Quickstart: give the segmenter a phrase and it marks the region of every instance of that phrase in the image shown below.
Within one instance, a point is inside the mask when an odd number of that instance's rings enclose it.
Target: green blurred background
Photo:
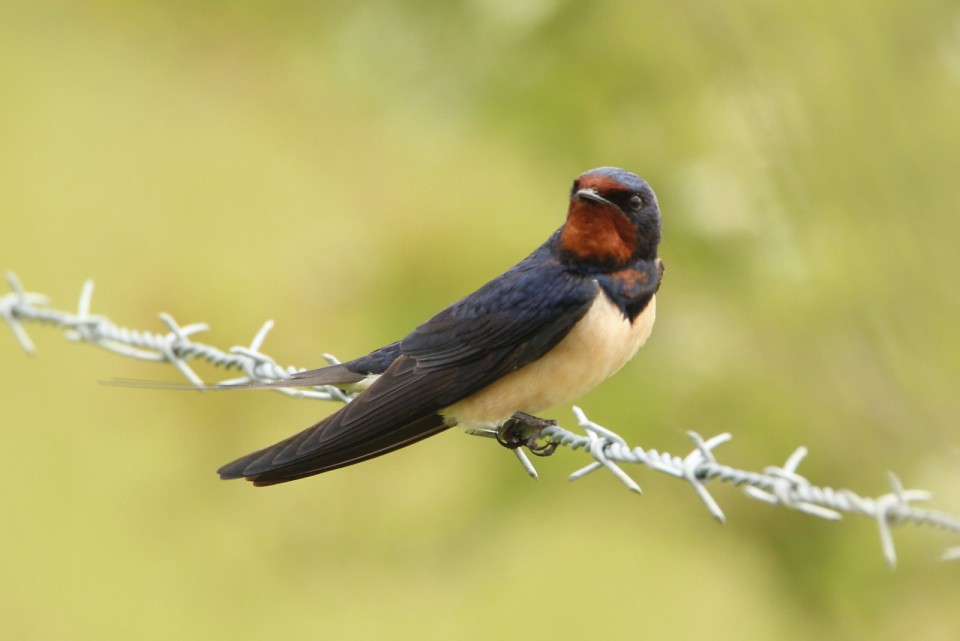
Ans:
[[[955,1],[663,3],[568,0],[211,2],[2,2],[0,8],[0,263],[62,308],[73,308],[84,278],[97,281],[93,310],[132,327],[161,331],[156,312],[213,324],[205,339],[224,347],[248,342],[266,318],[278,321],[264,348],[281,362],[316,367],[325,351],[350,358],[389,341],[522,258],[562,222],[570,181],[599,164],[626,166],[656,188],[663,209],[665,277],[653,339],[624,371],[580,402],[590,415],[636,444],[684,453],[687,429],[735,434],[721,460],[753,469],[780,462],[800,443],[813,452],[801,470],[820,483],[882,494],[891,468],[910,486],[931,489],[940,507],[960,512],[960,330],[960,221],[960,8]],[[307,426],[332,406],[265,393],[201,394],[120,389],[96,384],[113,377],[177,380],[173,368],[133,361],[67,342],[53,329],[33,327],[38,357],[26,357],[11,336],[0,337],[3,474],[0,502],[0,639],[702,639],[960,639],[958,568],[934,560],[956,537],[918,529],[898,530],[900,569],[887,571],[872,523],[858,518],[834,525],[749,501],[729,487],[715,490],[729,523],[718,527],[684,484],[640,469],[632,471],[647,493],[636,498],[606,474],[568,485],[565,477],[586,460],[566,450],[538,464],[542,480],[531,482],[505,450],[454,431],[379,460],[269,490],[216,480],[217,465]],[[572,427],[568,407],[552,413]]]

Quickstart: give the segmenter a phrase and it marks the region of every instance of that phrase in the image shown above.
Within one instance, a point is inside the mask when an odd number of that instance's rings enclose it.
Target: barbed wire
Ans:
[[[547,441],[574,451],[583,450],[595,460],[569,476],[574,481],[603,468],[611,473],[629,489],[640,494],[641,488],[619,465],[636,463],[688,483],[715,519],[724,523],[724,513],[705,486],[712,481],[740,486],[749,498],[836,522],[846,514],[872,518],[878,527],[883,555],[892,568],[897,560],[892,528],[906,524],[923,525],[960,534],[960,517],[945,512],[918,507],[916,503],[931,499],[930,491],[905,488],[897,475],[889,473],[891,492],[875,497],[865,497],[849,490],[814,485],[796,470],[808,452],[803,446],[794,451],[781,466],[768,466],[761,472],[746,471],[718,463],[714,451],[732,438],[728,432],[706,439],[694,432],[688,432],[694,447],[685,457],[629,445],[620,435],[590,420],[578,406],[573,408],[582,435],[556,425],[545,428],[540,436]],[[194,341],[191,337],[210,328],[202,322],[181,326],[166,312],[158,315],[168,330],[164,333],[135,330],[120,326],[103,316],[91,314],[93,282],[85,281],[75,313],[50,308],[48,296],[25,291],[16,276],[8,271],[6,278],[12,291],[0,297],[0,314],[26,353],[35,354],[35,348],[23,325],[27,323],[49,324],[63,330],[69,340],[91,344],[127,357],[173,364],[194,387],[209,387],[188,364],[197,359],[220,369],[242,372],[241,377],[219,381],[217,385],[278,381],[304,369],[291,366],[283,367],[260,349],[274,322],[267,320],[248,346],[234,346],[227,351]],[[333,387],[319,386],[310,388],[271,388],[286,395],[347,403],[354,395]],[[513,450],[529,475],[537,477],[536,469],[520,448]],[[944,551],[942,560],[960,560],[960,545]],[[331,363],[339,362],[327,353],[323,357]],[[491,429],[481,436],[496,436]]]

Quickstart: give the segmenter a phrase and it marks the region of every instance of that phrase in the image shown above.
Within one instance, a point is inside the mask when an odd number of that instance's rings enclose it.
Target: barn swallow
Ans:
[[[657,254],[662,232],[658,202],[650,185],[631,172],[604,166],[581,175],[573,182],[566,221],[549,239],[522,262],[426,321],[402,339],[355,360],[300,373],[271,385],[296,386],[330,385],[360,392],[352,401],[306,430],[219,468],[222,479],[244,478],[258,487],[282,483],[353,464],[394,451],[457,425],[474,432],[500,430],[512,421],[527,421],[539,411],[575,400],[620,369],[648,339],[655,321],[656,297],[664,267]]]

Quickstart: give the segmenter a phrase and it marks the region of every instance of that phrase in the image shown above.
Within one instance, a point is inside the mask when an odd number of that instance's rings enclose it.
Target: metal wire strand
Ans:
[[[835,522],[847,514],[871,518],[877,525],[882,551],[889,566],[894,568],[897,559],[892,531],[897,525],[922,525],[960,534],[960,517],[945,512],[916,506],[917,502],[928,501],[932,495],[924,490],[905,488],[897,475],[889,474],[891,491],[878,497],[865,497],[849,490],[814,485],[796,470],[808,452],[803,446],[794,451],[781,466],[770,466],[759,472],[738,469],[719,463],[714,451],[733,437],[725,433],[706,439],[694,432],[688,433],[694,447],[685,457],[629,445],[619,434],[589,420],[581,408],[573,407],[582,435],[556,425],[543,429],[541,436],[558,446],[586,452],[594,461],[569,476],[574,481],[602,468],[610,472],[630,490],[641,494],[641,488],[620,466],[624,464],[636,464],[687,482],[712,516],[722,524],[726,516],[706,487],[712,481],[742,487],[746,496],[770,505],[783,507]],[[260,350],[273,323],[267,320],[248,346],[236,346],[226,351],[191,339],[209,328],[202,322],[181,326],[168,314],[159,314],[167,333],[134,330],[117,325],[105,317],[91,314],[93,282],[84,283],[76,313],[52,309],[46,296],[25,291],[16,276],[9,272],[5,275],[11,291],[0,297],[0,314],[23,349],[33,355],[36,349],[23,326],[28,323],[52,325],[62,329],[69,340],[88,343],[127,357],[173,364],[192,385],[202,388],[207,386],[188,363],[198,359],[218,368],[243,372],[241,377],[218,382],[222,384],[280,380],[302,370],[292,366],[282,367]],[[311,388],[271,388],[294,397],[349,402],[353,396],[334,387],[322,386]],[[538,474],[523,450],[513,450],[527,474],[536,479]],[[960,560],[960,545],[951,547],[940,556],[944,560]],[[338,361],[333,356],[323,355],[331,364]],[[492,431],[479,436],[494,436]]]

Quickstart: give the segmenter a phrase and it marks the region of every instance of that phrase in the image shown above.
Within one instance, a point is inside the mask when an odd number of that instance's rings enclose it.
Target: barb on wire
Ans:
[[[555,426],[544,428],[541,438],[572,450],[584,449],[594,460],[569,476],[574,481],[602,468],[610,472],[630,490],[641,494],[641,487],[622,469],[621,464],[638,464],[687,482],[714,518],[722,523],[725,519],[723,511],[706,487],[712,481],[742,487],[746,496],[768,504],[785,507],[828,520],[840,520],[845,513],[873,519],[877,525],[884,556],[891,568],[897,563],[892,528],[905,524],[924,525],[960,534],[960,517],[940,511],[918,507],[916,503],[932,498],[928,491],[905,488],[897,475],[889,474],[891,491],[878,497],[863,497],[850,490],[816,486],[796,470],[808,452],[803,446],[794,451],[781,466],[770,466],[759,472],[741,470],[719,463],[714,451],[732,438],[728,433],[705,439],[695,432],[688,433],[694,447],[685,457],[629,445],[620,435],[590,420],[578,406],[573,410],[583,435]],[[282,367],[260,350],[273,322],[266,322],[248,346],[238,346],[226,351],[194,341],[191,337],[209,328],[201,323],[180,326],[168,313],[159,315],[168,332],[160,334],[121,327],[104,317],[91,314],[93,282],[84,283],[76,314],[49,308],[47,296],[25,291],[12,273],[6,275],[12,292],[0,297],[0,313],[25,351],[33,355],[35,348],[23,326],[27,323],[51,324],[62,329],[70,340],[86,342],[131,358],[172,363],[192,385],[202,388],[207,386],[188,364],[197,358],[221,369],[242,371],[243,377],[219,382],[225,384],[258,381],[277,381],[301,370],[293,366]],[[306,389],[270,388],[292,396],[348,402],[353,396],[334,387],[320,386]],[[527,473],[537,479],[537,473],[526,454],[518,448],[513,450]],[[943,552],[942,560],[960,560],[960,545]],[[481,436],[496,437],[494,430],[476,432]],[[331,363],[338,362],[332,356],[323,355]]]
[[[220,381],[216,384],[236,384],[254,381],[275,382],[303,370],[292,366],[282,367],[272,358],[259,351],[274,322],[269,320],[265,323],[248,346],[234,346],[227,352],[213,346],[193,341],[191,337],[210,328],[204,322],[181,326],[167,313],[158,314],[168,331],[162,334],[131,329],[117,325],[105,317],[91,314],[93,283],[87,280],[82,289],[76,313],[47,308],[48,297],[25,291],[14,274],[8,271],[6,279],[12,291],[0,298],[0,315],[7,323],[26,352],[34,354],[35,348],[22,324],[29,322],[53,325],[63,329],[68,340],[89,343],[127,357],[173,364],[192,385],[202,388],[207,386],[190,366],[189,361],[200,360],[220,369],[241,371],[244,376]],[[334,387],[318,386],[311,388],[270,388],[290,396],[345,402],[350,401],[350,395]],[[332,356],[323,355],[332,364],[337,362]]]
[[[552,442],[573,449],[584,449],[594,457],[595,462],[573,473],[570,478],[575,480],[605,466],[631,490],[639,491],[638,485],[617,465],[623,463],[639,464],[688,482],[713,516],[720,522],[725,521],[722,509],[706,488],[707,482],[714,481],[741,486],[747,496],[772,505],[777,505],[829,520],[839,520],[846,514],[868,517],[876,520],[884,557],[892,568],[896,563],[896,552],[892,536],[892,527],[905,524],[925,525],[960,534],[960,517],[936,510],[917,507],[915,503],[931,499],[930,493],[924,490],[905,489],[897,476],[890,474],[891,491],[878,497],[863,497],[850,490],[816,486],[796,471],[807,452],[803,446],[794,451],[782,466],[769,466],[761,473],[741,470],[719,463],[714,454],[715,448],[731,439],[730,434],[722,434],[706,440],[693,432],[688,433],[695,448],[684,457],[628,446],[621,437],[589,420],[580,407],[574,407],[574,413],[585,435],[577,434],[558,426],[546,427],[540,435]],[[960,559],[960,546],[948,550],[941,556],[943,560]]]

